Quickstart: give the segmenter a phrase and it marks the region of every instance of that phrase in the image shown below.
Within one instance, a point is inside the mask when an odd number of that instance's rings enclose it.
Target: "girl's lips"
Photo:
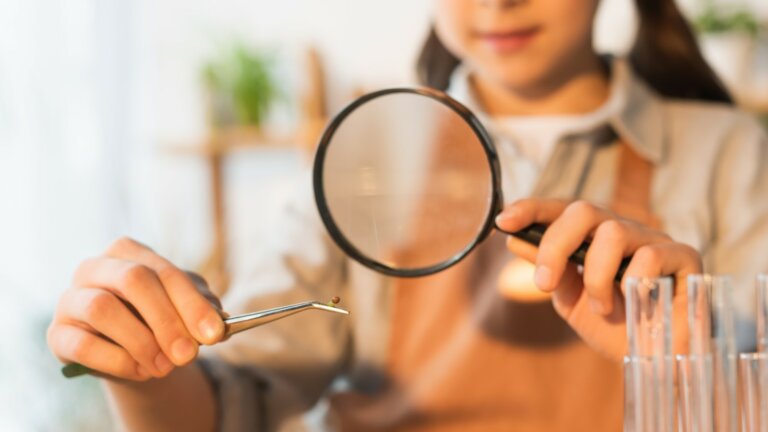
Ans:
[[[510,52],[519,50],[527,46],[540,31],[540,27],[536,26],[527,28],[501,32],[476,32],[475,35],[481,42],[495,51],[506,52]]]

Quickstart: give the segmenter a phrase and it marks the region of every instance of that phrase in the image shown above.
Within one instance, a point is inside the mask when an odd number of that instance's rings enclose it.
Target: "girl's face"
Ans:
[[[592,36],[593,22],[599,0],[436,0],[435,25],[437,33],[444,45],[483,79],[521,93],[533,93],[557,84],[586,61],[591,61],[595,54],[592,47]]]

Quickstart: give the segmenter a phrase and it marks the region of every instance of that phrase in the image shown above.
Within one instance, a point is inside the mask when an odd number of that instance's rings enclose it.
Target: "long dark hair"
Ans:
[[[629,54],[629,60],[633,70],[661,95],[672,98],[702,100],[733,104],[733,100],[723,84],[703,58],[693,33],[690,27],[673,0],[634,0],[640,22],[635,42]],[[432,27],[427,37],[417,62],[417,73],[422,84],[441,89],[446,89],[453,71],[460,62],[441,42]]]

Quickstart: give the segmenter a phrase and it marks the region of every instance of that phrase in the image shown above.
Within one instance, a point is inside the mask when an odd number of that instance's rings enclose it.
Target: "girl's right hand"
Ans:
[[[49,348],[64,363],[76,362],[109,376],[137,381],[163,377],[176,367],[187,364],[197,356],[199,344],[214,344],[224,337],[224,325],[217,299],[210,293],[202,280],[186,273],[147,247],[129,238],[123,238],[116,241],[103,256],[86,260],[76,270],[72,285],[59,300],[53,320],[48,329],[47,336]]]

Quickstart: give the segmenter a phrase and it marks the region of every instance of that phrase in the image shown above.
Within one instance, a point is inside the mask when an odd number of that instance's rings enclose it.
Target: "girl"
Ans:
[[[732,108],[729,97],[700,56],[691,33],[672,0],[636,0],[641,26],[628,60],[600,57],[591,44],[597,0],[436,0],[434,26],[418,64],[424,84],[442,88],[474,109],[494,136],[502,162],[505,198],[516,199],[498,218],[504,230],[517,230],[535,221],[550,224],[539,249],[510,239],[507,254],[500,236],[492,237],[461,264],[428,278],[389,280],[346,260],[326,237],[308,194],[290,209],[280,236],[279,266],[257,268],[233,290],[228,311],[248,310],[339,294],[354,313],[350,319],[285,320],[235,337],[196,361],[198,343],[215,344],[222,339],[221,311],[205,298],[206,287],[148,248],[130,239],[117,240],[103,256],[82,262],[71,287],[62,297],[47,336],[51,349],[63,362],[79,362],[104,373],[104,381],[118,416],[131,430],[295,430],[299,415],[323,399],[325,426],[342,430],[615,431],[622,427],[621,357],[626,346],[622,295],[612,280],[622,258],[634,254],[626,275],[643,276],[674,275],[680,288],[689,273],[706,271],[751,274],[768,269],[768,258],[757,249],[768,244],[768,186],[766,137],[752,120]],[[582,269],[570,264],[566,259],[587,237],[593,242]],[[684,329],[685,289],[678,289],[674,300],[676,329]],[[254,297],[254,283],[271,286],[273,294]],[[685,350],[685,335],[678,331],[675,348]],[[543,294],[534,295],[526,286],[531,279]],[[535,264],[526,277],[521,258]]]

